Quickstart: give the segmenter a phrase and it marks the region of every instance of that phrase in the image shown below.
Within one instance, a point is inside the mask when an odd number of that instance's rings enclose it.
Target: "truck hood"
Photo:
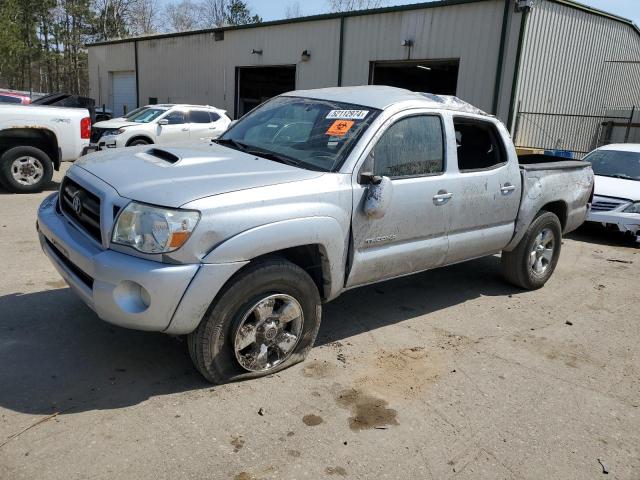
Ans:
[[[150,145],[98,152],[86,156],[75,162],[74,168],[82,168],[109,184],[123,197],[161,206],[178,207],[196,199],[241,190],[284,183],[307,180],[321,176],[323,172],[306,170],[247,154],[212,143],[190,144],[186,146],[173,146],[169,147]]]
[[[117,118],[98,122],[92,125],[97,128],[112,129],[120,128],[125,127],[137,125],[146,125],[142,123],[131,122],[123,118]]]
[[[595,195],[599,195],[626,199],[634,201],[640,201],[640,181],[614,178],[605,176],[595,175]]]

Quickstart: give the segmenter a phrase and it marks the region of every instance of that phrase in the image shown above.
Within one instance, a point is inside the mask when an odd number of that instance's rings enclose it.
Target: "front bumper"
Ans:
[[[106,149],[117,148],[124,146],[122,142],[118,142],[118,136],[110,135],[103,135],[97,142],[93,142],[88,146],[83,149],[83,156],[89,153]]]
[[[636,238],[640,243],[640,214],[615,211],[610,211],[598,212],[590,211],[587,216],[587,222],[594,222],[602,224],[603,226],[612,225],[616,226],[620,232],[629,233],[636,236]]]
[[[241,262],[215,265],[203,264],[169,265],[101,248],[74,225],[57,209],[58,194],[54,193],[45,199],[38,211],[37,228],[42,249],[59,273],[78,296],[102,319],[113,324],[133,329],[182,334],[188,333],[196,328],[211,301],[230,276],[246,263]]]

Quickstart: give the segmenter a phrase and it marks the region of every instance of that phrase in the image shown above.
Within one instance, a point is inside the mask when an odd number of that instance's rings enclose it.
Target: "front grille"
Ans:
[[[91,276],[87,274],[73,263],[50,241],[45,237],[45,241],[61,263],[62,263],[82,281],[88,288],[92,289],[94,280]]]
[[[608,197],[595,197],[591,206],[591,211],[598,212],[602,212],[609,211],[613,210],[622,205],[629,202],[626,200]]]
[[[104,133],[104,132],[109,129],[94,127],[92,127],[90,139],[91,143],[98,143],[98,142]]]
[[[65,177],[62,183],[60,193],[60,208],[66,216],[72,219],[83,228],[93,238],[98,242],[102,243],[100,224],[100,200],[97,196],[67,177]]]

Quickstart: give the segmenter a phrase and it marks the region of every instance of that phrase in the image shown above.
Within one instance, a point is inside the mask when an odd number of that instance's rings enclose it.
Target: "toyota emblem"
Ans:
[[[80,194],[78,192],[73,198],[72,205],[73,209],[77,215],[80,215],[82,210],[82,202],[80,198]]]

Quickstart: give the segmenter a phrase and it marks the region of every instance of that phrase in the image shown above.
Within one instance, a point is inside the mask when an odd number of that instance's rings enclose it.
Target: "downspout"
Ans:
[[[493,97],[492,114],[497,115],[502,74],[503,70],[505,53],[505,47],[507,31],[510,0],[504,0],[504,8],[502,22],[502,26],[499,49],[498,56]]]
[[[515,63],[514,73],[511,91],[509,111],[508,122],[509,129],[511,129],[514,113],[516,91],[516,87],[518,83],[520,74],[522,53],[524,42],[524,38],[529,10],[527,9],[522,13],[520,29],[517,52]]]
[[[138,43],[136,40],[134,43],[134,54],[135,72],[136,94],[136,108],[140,107],[139,100],[139,79],[138,56]]]
[[[340,17],[339,47],[338,70],[338,75],[337,86],[342,86],[342,75],[343,53],[343,43],[344,35],[345,17],[344,15]]]

